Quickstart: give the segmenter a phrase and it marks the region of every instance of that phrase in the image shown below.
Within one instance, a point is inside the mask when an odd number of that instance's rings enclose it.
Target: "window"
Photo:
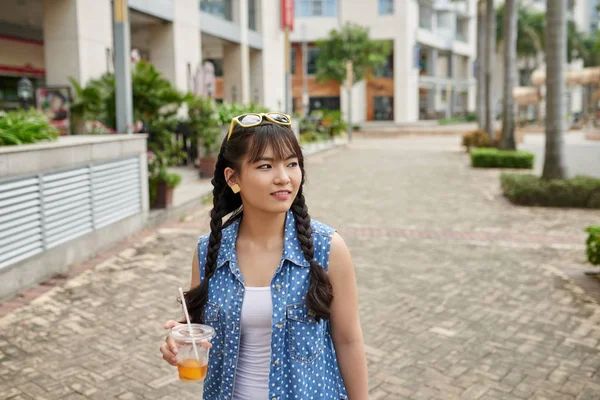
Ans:
[[[379,67],[374,69],[373,73],[375,77],[379,77],[392,78],[393,76],[393,54],[390,54],[387,58],[386,63],[383,65]]]
[[[433,11],[432,9],[422,4],[419,4],[419,27],[425,29],[430,30],[432,29],[432,25]]]
[[[296,0],[295,5],[295,15],[298,17],[318,17],[320,16],[333,17],[337,16],[337,0]]]
[[[394,98],[390,96],[374,96],[373,108],[374,113],[373,120],[393,120],[394,118],[393,114],[394,110]]]
[[[256,0],[248,0],[248,25],[249,29],[255,31],[257,30],[256,25]]]
[[[309,97],[309,113],[315,110],[325,109],[332,110],[340,110],[340,96],[332,96],[330,97]]]
[[[316,63],[317,57],[319,53],[319,49],[312,47],[314,48],[309,48],[307,58],[307,74],[310,75],[315,75],[316,73],[317,68],[316,67]]]
[[[390,15],[394,13],[394,0],[379,0],[379,15]]]
[[[232,21],[232,0],[200,0],[200,7],[201,11],[214,15],[218,16],[227,20]]]

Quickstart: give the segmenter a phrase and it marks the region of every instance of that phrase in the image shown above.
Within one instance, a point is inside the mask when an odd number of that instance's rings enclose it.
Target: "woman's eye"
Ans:
[[[294,168],[298,166],[298,162],[293,162],[289,164],[288,167]]]
[[[265,165],[261,165],[257,168],[260,169],[267,169],[272,167],[268,164],[263,164]]]

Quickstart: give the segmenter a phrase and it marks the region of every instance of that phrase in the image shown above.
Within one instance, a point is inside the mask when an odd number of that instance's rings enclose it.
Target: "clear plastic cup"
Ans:
[[[201,342],[210,342],[215,335],[214,329],[207,325],[195,324],[191,324],[191,331],[187,324],[182,324],[171,329],[170,335],[176,343],[178,349],[177,358],[177,365],[180,380],[190,382],[203,382],[207,374],[209,355],[209,349],[202,345]],[[195,340],[199,358],[198,360],[194,351],[193,340]]]

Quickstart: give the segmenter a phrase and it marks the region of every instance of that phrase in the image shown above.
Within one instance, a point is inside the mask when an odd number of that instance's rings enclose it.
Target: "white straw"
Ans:
[[[184,311],[187,323],[190,333],[195,354],[197,360],[200,361],[200,359],[197,347],[193,335],[192,328],[189,315],[186,304],[182,288],[180,287],[179,286],[179,291]]]

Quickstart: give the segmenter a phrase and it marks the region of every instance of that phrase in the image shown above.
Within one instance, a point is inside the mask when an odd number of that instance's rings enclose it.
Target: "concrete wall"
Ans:
[[[84,85],[89,79],[97,77],[111,69],[112,62],[107,59],[107,52],[112,55],[112,45],[113,41],[111,19],[111,0],[43,0],[44,14],[43,21],[46,80],[49,85],[68,84],[68,78],[73,77]]]
[[[34,256],[0,269],[0,300],[9,297],[22,290],[45,280],[55,274],[68,271],[70,266],[92,257],[99,251],[106,248],[143,228],[147,220],[149,207],[147,177],[146,135],[112,135],[110,136],[79,136],[61,137],[55,142],[0,148],[0,181],[16,179],[20,177],[94,164],[127,157],[138,156],[140,163],[141,212],[57,246]]]

